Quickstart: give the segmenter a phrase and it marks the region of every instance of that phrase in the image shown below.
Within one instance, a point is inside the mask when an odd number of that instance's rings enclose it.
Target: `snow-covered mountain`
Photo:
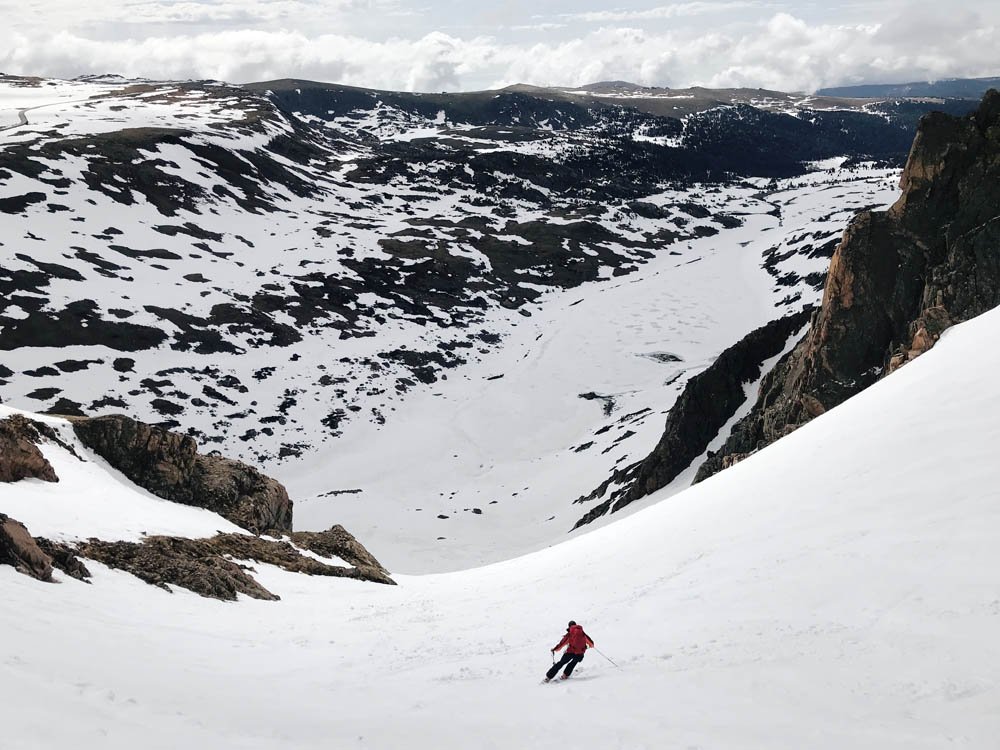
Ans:
[[[979,101],[989,89],[1000,87],[1000,77],[984,77],[980,78],[951,78],[932,81],[923,81],[893,84],[875,84],[835,87],[822,89],[817,92],[819,97],[872,97],[876,98],[911,97],[963,98]]]
[[[0,351],[0,398],[19,407],[70,414],[120,412],[190,434],[207,447],[261,466],[290,486],[305,529],[341,522],[391,543],[390,563],[415,571],[496,560],[549,543],[571,529],[583,512],[571,502],[651,449],[664,415],[689,379],[751,330],[816,302],[832,249],[854,211],[890,204],[896,195],[890,162],[904,155],[923,104],[865,102],[820,110],[792,97],[770,110],[749,106],[750,92],[719,92],[675,118],[657,110],[668,91],[572,93],[511,91],[417,96],[287,80],[237,88],[217,82],[170,83],[99,78],[71,82],[4,77],[0,159]],[[407,471],[385,472],[389,460]]]

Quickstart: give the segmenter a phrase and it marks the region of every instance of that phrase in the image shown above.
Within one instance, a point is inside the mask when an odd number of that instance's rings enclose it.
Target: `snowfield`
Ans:
[[[1,611],[0,705],[5,706],[4,742],[19,750],[70,745],[79,748],[565,748],[888,749],[995,748],[1000,731],[1000,547],[999,393],[994,374],[1000,366],[1000,309],[950,330],[932,351],[797,432],[704,483],[572,540],[517,559],[455,573],[397,577],[397,588],[305,577],[258,565],[261,582],[284,598],[281,602],[218,603],[181,591],[171,595],[93,563],[94,585],[68,580],[49,586],[0,567],[5,604]],[[568,683],[537,684],[568,618],[577,619],[619,669],[592,651]],[[31,482],[2,488],[1,511],[11,496],[33,488]]]

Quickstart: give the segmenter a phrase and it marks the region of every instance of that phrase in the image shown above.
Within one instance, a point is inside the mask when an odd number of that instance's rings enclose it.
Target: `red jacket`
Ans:
[[[556,646],[552,650],[557,651],[566,646],[567,648],[567,653],[581,655],[584,653],[588,646],[594,647],[594,643],[590,637],[586,634],[581,626],[577,625],[573,625],[568,628],[566,634]]]

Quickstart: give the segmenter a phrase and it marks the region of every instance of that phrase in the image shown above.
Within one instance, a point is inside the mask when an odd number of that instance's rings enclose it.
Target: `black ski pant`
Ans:
[[[574,654],[566,652],[561,659],[550,668],[547,673],[547,678],[551,679],[555,677],[561,667],[565,665],[564,676],[571,675],[576,665],[585,658],[583,654]]]

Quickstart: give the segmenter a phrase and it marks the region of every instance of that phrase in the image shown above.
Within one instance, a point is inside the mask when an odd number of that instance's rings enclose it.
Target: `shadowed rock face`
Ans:
[[[71,418],[78,439],[132,481],[156,495],[170,501],[206,508],[255,533],[291,530],[292,503],[282,485],[251,467],[238,461],[199,454],[194,438],[141,423],[120,414],[95,418]]]
[[[0,482],[14,482],[27,478],[35,478],[50,482],[59,481],[54,469],[36,446],[41,437],[35,423],[21,415],[16,414],[0,421]]]
[[[831,261],[823,302],[805,338],[765,379],[754,411],[739,423],[722,449],[699,469],[697,482],[785,435],[931,348],[946,327],[970,319],[1000,304],[1000,92],[990,90],[977,111],[961,119],[934,112],[922,119],[901,179],[902,197],[886,212],[862,212],[848,228]]]
[[[91,574],[87,568],[77,557],[75,548],[65,543],[57,542],[41,537],[35,537],[35,541],[41,551],[48,556],[53,567],[78,580],[90,583],[87,579],[91,578]]]
[[[0,513],[0,564],[12,565],[20,572],[42,581],[48,582],[52,580],[52,568],[51,559],[40,549],[23,524]]]
[[[590,509],[576,524],[577,528],[610,512],[614,512],[670,483],[707,449],[710,443],[746,400],[744,384],[753,382],[760,376],[764,361],[778,355],[793,336],[805,326],[811,312],[811,308],[772,322],[752,332],[724,351],[712,365],[689,381],[668,416],[664,433],[654,450],[644,459],[616,473],[592,493],[575,501],[583,503],[602,498],[612,484],[621,485],[605,499]]]

